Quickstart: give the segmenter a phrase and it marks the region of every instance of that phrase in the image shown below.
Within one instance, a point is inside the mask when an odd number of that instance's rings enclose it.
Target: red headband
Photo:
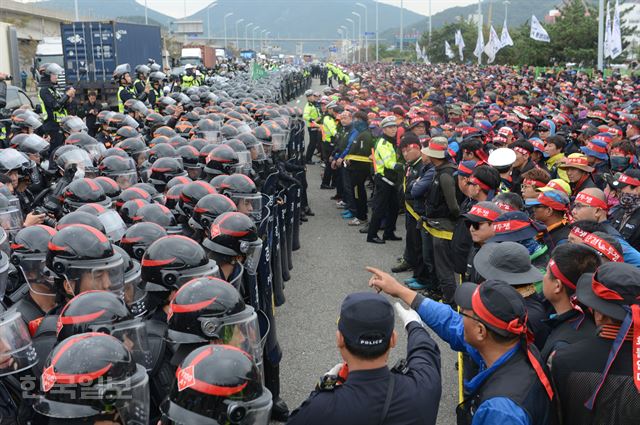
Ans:
[[[587,194],[583,192],[581,192],[576,195],[575,202],[587,205],[596,208],[600,208],[604,210],[608,210],[608,204],[604,201],[596,197]]]
[[[496,205],[502,210],[508,212],[517,211],[517,209],[508,204],[501,202],[496,202]]]
[[[599,382],[595,390],[585,405],[591,411],[599,392],[603,385],[606,379],[611,366],[615,360],[619,351],[629,332],[633,327],[632,367],[635,387],[640,393],[640,305],[635,304],[625,307],[627,314],[621,325],[619,330],[611,347],[607,361]],[[592,278],[592,289],[595,295],[604,300],[613,301],[624,301],[624,298],[617,292],[607,287],[596,279],[597,271]]]
[[[526,325],[527,317],[526,312],[524,318],[515,318],[509,322],[500,319],[493,315],[486,307],[482,301],[480,294],[480,284],[475,290],[472,296],[472,308],[475,314],[484,322],[490,326],[520,336],[525,336],[527,347],[526,346],[527,355],[539,379],[546,391],[549,399],[553,399],[553,390],[551,384],[542,367],[539,361],[529,349],[530,342],[533,338]]]
[[[514,220],[507,220],[509,221],[493,222],[493,229],[495,233],[505,233],[517,231],[525,228],[530,226],[530,221]]]
[[[463,173],[471,175],[473,172],[473,170],[465,166],[465,165],[461,163],[458,167],[458,171],[459,171]]]
[[[433,143],[429,143],[428,148],[432,150],[441,151],[446,151],[448,148],[448,146],[435,142]]]
[[[545,187],[547,185],[543,182],[538,180],[532,179],[524,179],[522,184],[525,185],[529,185],[541,188],[541,187]]]
[[[622,173],[618,179],[619,182],[622,183],[636,187],[640,186],[640,180],[632,177]]]
[[[481,181],[474,176],[471,176],[469,182],[470,184],[474,184],[477,185],[484,190],[487,191],[491,190],[491,188],[486,184]]]
[[[481,207],[476,204],[476,205],[473,206],[469,212],[469,214],[483,218],[484,218],[490,221],[495,221],[501,214],[497,212]]]
[[[624,262],[623,255],[619,252],[608,242],[594,234],[583,230],[578,227],[574,227],[571,231],[571,233],[583,241],[588,246],[594,249],[612,262]]]
[[[566,286],[575,291],[576,289],[576,285],[563,274],[560,270],[556,262],[551,258],[548,263],[549,269],[552,275],[559,280]]]
[[[523,155],[530,155],[531,153],[527,150],[521,147],[517,146],[516,146],[512,148],[514,151],[519,153]]]
[[[573,157],[575,158],[568,157],[564,159],[565,163],[565,165],[570,166],[588,166],[588,161],[586,157],[580,156],[578,157]]]

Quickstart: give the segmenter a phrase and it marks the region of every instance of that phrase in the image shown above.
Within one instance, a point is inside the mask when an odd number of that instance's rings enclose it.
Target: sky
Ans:
[[[184,0],[147,0],[147,6],[175,18],[181,18],[185,16],[184,11]],[[456,6],[463,6],[476,3],[476,0],[431,0],[431,8],[433,14],[448,8]],[[428,0],[404,0],[404,7],[409,10],[422,14],[426,16],[429,14]],[[202,9],[213,0],[187,0],[188,6],[187,16],[196,11]],[[401,0],[381,0],[382,3],[397,5],[399,8]],[[291,3],[295,3],[299,1],[314,1],[319,3],[323,3],[318,0],[278,0],[281,1],[291,1]],[[345,4],[351,3],[355,5],[358,0],[344,0]],[[144,6],[145,0],[135,0]],[[267,2],[270,0],[251,0],[257,2]]]

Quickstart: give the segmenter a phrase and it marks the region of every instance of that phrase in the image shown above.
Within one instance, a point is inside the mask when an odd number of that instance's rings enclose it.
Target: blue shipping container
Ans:
[[[61,34],[65,67],[66,81],[71,83],[86,82],[110,82],[115,66],[125,63],[130,63],[132,70],[138,64],[146,64],[151,57],[158,63],[162,61],[162,44],[160,27],[154,26],[113,22],[75,22],[71,24],[61,24]]]

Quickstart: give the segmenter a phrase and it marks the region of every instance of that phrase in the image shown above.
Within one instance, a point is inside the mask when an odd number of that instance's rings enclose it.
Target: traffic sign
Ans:
[[[365,34],[364,32],[365,36],[373,36],[377,33],[373,32],[365,32]]]

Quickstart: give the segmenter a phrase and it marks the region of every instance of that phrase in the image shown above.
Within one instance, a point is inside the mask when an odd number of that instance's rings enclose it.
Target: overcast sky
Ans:
[[[184,0],[146,0],[149,7],[175,18],[180,18],[184,17]],[[431,0],[433,14],[450,7],[459,6],[463,6],[476,3],[476,0]],[[428,0],[404,0],[404,7],[409,10],[425,15],[429,14]],[[211,0],[187,0],[188,7],[187,16],[211,3]],[[289,2],[293,5],[298,2],[305,1],[313,1],[321,4],[322,0],[276,0],[279,2]],[[380,0],[381,2],[400,6],[400,0]],[[345,4],[355,4],[358,0],[343,0]],[[267,2],[270,0],[249,0],[257,3],[262,2]],[[139,3],[144,5],[145,0],[135,0]]]

